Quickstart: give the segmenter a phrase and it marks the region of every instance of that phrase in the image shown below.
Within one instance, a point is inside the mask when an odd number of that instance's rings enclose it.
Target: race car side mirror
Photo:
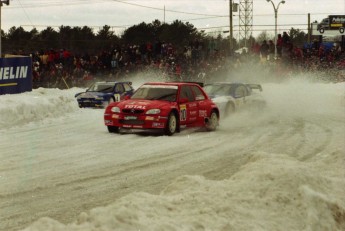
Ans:
[[[125,95],[124,98],[124,100],[127,100],[131,98],[130,95]]]

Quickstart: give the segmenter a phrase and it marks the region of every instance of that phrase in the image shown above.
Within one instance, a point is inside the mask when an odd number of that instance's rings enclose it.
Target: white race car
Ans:
[[[259,84],[232,83],[231,83],[227,82],[219,82],[213,83],[205,84],[203,88],[209,96],[217,105],[222,116],[226,117],[238,110],[242,108],[250,107],[251,108],[260,109],[264,107],[266,103],[260,92],[262,91],[262,86]]]

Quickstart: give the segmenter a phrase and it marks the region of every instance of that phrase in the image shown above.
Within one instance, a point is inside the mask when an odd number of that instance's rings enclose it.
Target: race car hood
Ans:
[[[142,100],[128,99],[130,100],[126,100],[118,102],[116,106],[120,108],[121,109],[141,109],[145,111],[152,109],[161,109],[166,106],[170,106],[172,103],[168,101],[156,100]]]

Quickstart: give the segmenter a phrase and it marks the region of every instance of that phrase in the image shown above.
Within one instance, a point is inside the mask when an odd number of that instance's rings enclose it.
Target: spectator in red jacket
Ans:
[[[282,35],[280,34],[278,34],[277,39],[276,45],[277,49],[277,54],[278,58],[281,58],[282,56],[282,50],[283,44]]]

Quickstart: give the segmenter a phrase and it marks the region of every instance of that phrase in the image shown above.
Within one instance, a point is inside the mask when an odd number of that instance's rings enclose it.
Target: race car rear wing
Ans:
[[[259,84],[246,84],[249,88],[254,89],[259,89],[257,90],[262,91],[262,86]]]

